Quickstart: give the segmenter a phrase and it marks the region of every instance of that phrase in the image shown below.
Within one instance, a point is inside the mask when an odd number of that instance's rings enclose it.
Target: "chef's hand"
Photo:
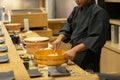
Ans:
[[[61,40],[60,39],[56,39],[52,44],[54,51],[56,52],[60,46],[61,42]]]
[[[66,38],[65,35],[61,34],[58,36],[58,37],[52,44],[54,51],[56,52],[60,46],[60,45],[62,41],[62,40]]]
[[[73,60],[74,59],[77,52],[84,51],[88,49],[88,47],[83,43],[81,43],[77,45],[71,49],[66,52],[65,51],[65,56],[68,60],[69,59]]]
[[[65,54],[66,59],[70,60],[68,59],[73,60],[75,57],[76,53],[77,52],[72,49],[71,49],[65,52]]]

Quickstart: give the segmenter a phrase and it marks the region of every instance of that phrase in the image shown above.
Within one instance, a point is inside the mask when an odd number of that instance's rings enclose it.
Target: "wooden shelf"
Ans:
[[[116,25],[120,26],[120,19],[110,19],[110,24]]]
[[[105,0],[105,2],[120,2],[120,0]]]

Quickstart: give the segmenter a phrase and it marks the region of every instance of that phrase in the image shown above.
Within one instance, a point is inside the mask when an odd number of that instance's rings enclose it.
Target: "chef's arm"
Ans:
[[[60,34],[57,39],[57,40],[62,41],[66,39],[67,38],[64,34]]]
[[[52,44],[54,51],[56,52],[60,46],[62,40],[63,41],[66,37],[66,36],[62,34],[61,33],[58,37]]]
[[[76,52],[84,51],[88,49],[86,45],[82,43],[79,44],[72,48],[72,50],[74,50]]]

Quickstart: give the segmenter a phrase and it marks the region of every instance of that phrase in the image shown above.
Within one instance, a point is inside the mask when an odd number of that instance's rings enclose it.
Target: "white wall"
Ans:
[[[6,9],[14,9],[27,8],[35,8],[39,7],[40,2],[39,1],[41,0],[0,0],[0,7],[4,5],[6,6]]]
[[[48,18],[50,19],[55,18],[55,12],[56,14],[55,7],[55,0],[46,0],[46,8],[48,9],[46,9],[48,13]]]
[[[74,6],[76,6],[76,4],[74,0],[56,0],[56,17],[59,18],[64,18],[68,17],[71,12],[72,11]]]
[[[72,11],[74,6],[76,6],[76,4],[74,0],[46,0],[46,4],[48,15],[49,20],[50,19],[53,18],[64,18],[68,17],[71,12]]]

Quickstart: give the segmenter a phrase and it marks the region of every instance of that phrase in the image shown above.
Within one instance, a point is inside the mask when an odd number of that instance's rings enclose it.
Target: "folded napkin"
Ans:
[[[10,72],[0,72],[0,80],[15,80],[14,73],[13,71],[8,71]]]
[[[3,39],[0,39],[0,44],[3,44],[5,41],[4,37]]]
[[[52,67],[48,68],[48,76],[56,77],[61,76],[70,76],[70,73],[65,67],[61,66],[56,66],[58,67]]]
[[[0,52],[7,52],[8,51],[8,47],[6,46],[0,46]]]
[[[42,75],[43,74],[39,72],[38,69],[31,69],[27,70],[27,71],[31,79],[32,78],[41,77]]]
[[[9,59],[7,54],[3,56],[0,56],[0,63],[4,63],[9,62]]]

